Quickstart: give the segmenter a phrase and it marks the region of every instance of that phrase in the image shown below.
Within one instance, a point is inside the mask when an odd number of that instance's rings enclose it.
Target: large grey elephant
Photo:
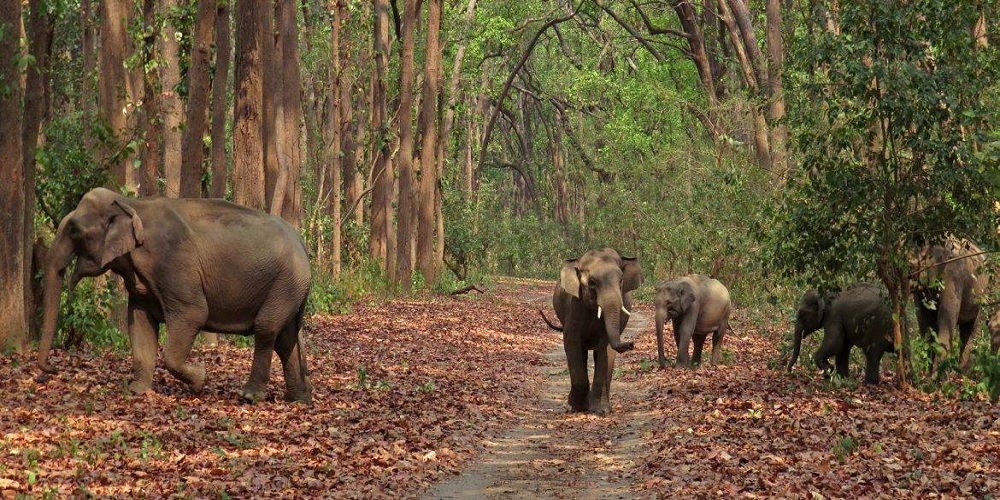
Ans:
[[[967,240],[950,237],[938,244],[924,247],[911,256],[911,266],[917,271],[912,291],[920,333],[926,338],[931,339],[930,331],[935,332],[937,341],[944,349],[945,354],[950,351],[956,330],[959,336],[960,368],[964,372],[970,368],[972,344],[969,339],[975,334],[981,310],[980,300],[988,285],[989,277],[984,268],[985,259],[979,247]],[[932,371],[937,372],[940,359],[932,352],[933,365]],[[998,349],[994,341],[994,352]]]
[[[199,329],[254,336],[255,347],[249,380],[238,393],[247,400],[263,399],[269,379],[272,350],[277,352],[283,366],[287,400],[310,401],[312,391],[300,337],[300,330],[311,280],[306,246],[297,232],[280,218],[220,200],[151,198],[131,199],[101,187],[86,193],[76,208],[62,219],[51,247],[45,273],[43,333],[38,352],[38,364],[45,372],[55,371],[47,360],[57,325],[60,291],[65,271],[75,258],[76,264],[70,287],[84,277],[97,276],[110,271],[122,276],[128,295],[128,331],[133,357],[133,374],[129,389],[136,394],[151,389],[157,350],[157,333],[162,322],[167,326],[164,360],[168,371],[195,391],[202,389],[207,378],[204,366],[186,361]]]
[[[827,374],[832,373],[833,368],[828,361],[830,357],[836,356],[836,372],[847,378],[851,348],[856,346],[862,349],[866,358],[865,383],[878,384],[880,376],[879,369],[881,359],[886,352],[894,352],[892,313],[887,292],[879,284],[861,283],[851,286],[838,293],[819,294],[816,290],[808,290],[799,302],[795,325],[793,351],[786,370],[791,371],[799,355],[802,339],[820,328],[824,328],[824,338],[814,357],[815,365]]]
[[[641,269],[637,259],[622,256],[614,249],[590,250],[578,259],[567,260],[562,268],[553,293],[553,307],[563,327],[555,326],[545,318],[550,327],[563,332],[564,347],[571,380],[568,402],[573,411],[588,411],[599,414],[606,414],[611,411],[609,396],[616,354],[634,349],[634,342],[622,342],[621,334],[627,324],[631,306],[631,292],[640,286],[643,279]],[[594,367],[593,385],[588,384],[588,351],[593,351]]]
[[[712,365],[720,363],[722,342],[727,329],[731,306],[729,291],[721,282],[710,277],[698,274],[693,274],[674,280],[657,284],[654,300],[659,367],[666,367],[663,335],[664,323],[668,318],[672,321],[675,343],[677,350],[677,366],[686,367],[700,363],[704,344],[709,333],[713,335]],[[694,339],[694,348],[693,361],[689,354],[689,345]]]

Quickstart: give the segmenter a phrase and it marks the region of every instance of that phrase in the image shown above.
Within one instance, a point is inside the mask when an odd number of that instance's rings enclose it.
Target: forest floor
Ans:
[[[280,364],[275,359],[268,400],[252,405],[239,403],[235,394],[249,372],[250,350],[228,343],[196,347],[193,360],[208,365],[210,377],[206,390],[195,395],[158,367],[152,393],[132,397],[125,389],[131,366],[125,353],[92,354],[58,351],[52,360],[61,372],[42,378],[31,357],[16,357],[0,366],[0,498],[21,496],[186,497],[529,498],[762,497],[1000,497],[1000,408],[981,401],[967,401],[882,386],[835,387],[802,365],[790,375],[781,370],[778,345],[787,323],[752,324],[738,310],[721,367],[658,370],[651,306],[638,305],[625,336],[636,340],[636,350],[618,356],[612,395],[613,412],[608,418],[567,412],[568,379],[559,334],[546,328],[535,309],[550,309],[551,282],[501,280],[489,293],[355,305],[351,314],[310,318],[306,335],[314,395],[313,406],[284,403]]]

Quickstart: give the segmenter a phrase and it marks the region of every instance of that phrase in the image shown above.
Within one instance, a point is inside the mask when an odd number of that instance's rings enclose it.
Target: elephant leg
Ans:
[[[692,359],[692,364],[696,365],[700,365],[702,356],[703,348],[707,338],[707,335],[699,335],[701,334],[693,336],[694,351]]]
[[[872,346],[864,352],[866,357],[865,380],[866,384],[877,385],[880,381],[880,363],[885,351],[881,346]]]
[[[717,329],[713,332],[712,343],[712,362],[713,366],[721,363],[722,346],[725,334],[728,329],[728,313],[726,313],[721,320]]]
[[[827,376],[833,372],[834,368],[829,362],[829,358],[835,355],[839,355],[843,350],[843,340],[841,330],[835,326],[829,326],[826,330],[822,343],[814,355],[814,361],[817,367]]]
[[[978,312],[976,317],[969,321],[958,324],[959,331],[960,351],[960,368],[963,373],[967,373],[971,365],[971,354],[974,343],[970,341],[972,336],[975,332],[978,321]]]
[[[658,361],[660,368],[665,368],[667,364],[665,353],[663,335],[664,337],[664,324],[666,320],[665,314],[662,314],[658,309],[655,319],[655,323],[657,339],[658,357]]]
[[[681,342],[681,321],[677,318],[673,318],[672,323],[673,334],[675,341],[675,347],[679,349]]]
[[[841,352],[836,355],[836,371],[838,375],[845,378],[849,376],[849,370],[850,350],[849,346]]]
[[[133,375],[128,389],[137,395],[152,388],[152,380],[156,361],[158,329],[160,323],[154,319],[148,311],[129,302],[127,311],[130,342],[133,356]]]
[[[286,388],[285,397],[286,401],[294,401],[311,402],[312,387],[308,377],[308,372],[301,337],[297,327],[297,322],[293,322],[282,330],[275,342],[275,349],[281,361]]]
[[[239,395],[247,401],[261,401],[266,395],[266,389],[269,382],[272,357],[273,352],[277,350],[276,345],[277,335],[269,328],[254,326],[254,351],[251,369],[248,380],[240,390]]]
[[[617,352],[612,349],[607,345],[599,345],[594,351],[594,378],[588,400],[589,411],[599,415],[606,415],[611,412],[610,399],[610,385],[613,374],[615,360]]]
[[[198,331],[198,324],[176,319],[168,319],[166,344],[164,350],[164,358],[167,369],[174,377],[188,385],[193,391],[199,391],[204,387],[206,379],[206,371],[203,365],[186,362]]]
[[[938,304],[937,318],[938,322],[937,335],[938,342],[943,349],[942,356],[947,357],[950,351],[954,333],[957,328],[957,316],[960,306],[960,302],[946,282],[945,289],[941,294]],[[934,356],[932,364],[932,373],[938,373],[938,368],[940,361],[939,356]],[[944,375],[939,372],[939,376]]]
[[[568,401],[572,411],[577,412],[587,411],[589,407],[588,403],[589,387],[587,368],[587,350],[583,349],[581,344],[578,338],[575,342],[564,333],[564,348],[567,360],[568,368],[570,373],[571,385]]]

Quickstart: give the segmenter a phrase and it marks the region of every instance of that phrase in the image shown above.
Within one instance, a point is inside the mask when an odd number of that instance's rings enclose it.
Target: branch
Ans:
[[[476,284],[472,284],[458,289],[449,293],[453,296],[462,294],[467,293],[471,291],[475,291],[483,294],[486,292]]]
[[[645,27],[650,33],[655,35],[660,34],[672,35],[680,38],[689,39],[691,35],[688,33],[668,28],[662,28],[654,26],[649,18],[638,4],[633,0],[630,2],[642,19]]]
[[[569,15],[551,20],[540,27],[527,47],[518,63],[508,77],[497,101],[501,104],[506,98],[517,74],[528,60],[535,46],[544,32],[549,28],[555,25],[573,18],[583,3],[582,1]],[[494,128],[499,110],[494,109],[486,126],[481,143],[480,157],[478,163],[478,169],[482,169],[485,163],[485,159],[488,151],[488,144]]]
[[[623,28],[649,52],[657,61],[661,62],[664,60],[664,56],[651,44],[649,40],[636,31],[634,27],[627,23],[622,19],[613,11],[604,5],[604,2],[597,2],[597,5],[608,14]]]

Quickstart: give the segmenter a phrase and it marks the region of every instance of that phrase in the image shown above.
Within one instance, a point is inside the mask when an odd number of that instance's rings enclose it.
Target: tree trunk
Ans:
[[[82,28],[82,52],[83,65],[80,101],[83,118],[82,123],[85,146],[88,152],[92,151],[93,142],[91,128],[91,123],[95,116],[94,109],[94,90],[92,86],[92,80],[96,65],[95,37],[91,3],[91,0],[81,0],[80,24]]]
[[[276,140],[278,159],[284,182],[282,187],[284,195],[275,199],[271,207],[280,206],[281,214],[293,227],[299,228],[301,224],[301,190],[300,181],[302,159],[300,139],[301,103],[301,88],[298,46],[297,16],[296,2],[292,0],[280,0],[280,17],[281,91],[276,97],[282,101],[281,111],[278,117],[281,121],[276,128],[278,133]]]
[[[684,30],[690,51],[690,57],[696,66],[701,84],[706,96],[708,108],[705,114],[708,123],[707,132],[714,142],[722,133],[716,115],[718,103],[714,79],[710,62],[705,47],[703,32],[698,24],[694,6],[689,0],[673,0],[673,7]]]
[[[25,240],[26,230],[25,226],[31,214],[26,213],[22,150],[22,128],[21,81],[16,61],[19,57],[19,44],[15,42],[21,20],[21,0],[4,0],[0,7],[0,33],[4,41],[0,45],[0,79],[6,90],[0,93],[0,158],[0,256],[0,282],[5,283],[0,292],[0,354],[9,349],[20,352],[25,348],[28,330],[28,311],[26,307],[26,295],[30,293],[26,262],[30,265],[30,254]]]
[[[783,86],[783,75],[784,53],[782,37],[782,25],[781,0],[767,0],[766,10],[767,20],[767,43],[770,60],[768,66],[768,90],[769,98],[768,119],[771,124],[771,131],[770,141],[772,160],[772,168],[782,181],[786,180],[789,166],[787,154],[788,131],[784,122],[785,112],[785,106]]]
[[[342,102],[342,61],[340,40],[344,15],[346,11],[346,0],[334,0],[332,8],[333,22],[331,37],[332,69],[327,98],[330,102],[331,108],[328,124],[330,135],[326,165],[327,179],[324,200],[327,212],[332,219],[331,258],[329,269],[334,280],[339,279],[341,268],[341,210],[342,142],[344,132],[343,121],[344,108],[350,104]]]
[[[161,38],[164,64],[161,68],[163,123],[163,139],[164,145],[163,168],[166,182],[164,195],[174,198],[182,196],[181,190],[182,164],[182,136],[181,125],[184,112],[183,103],[178,93],[177,89],[181,81],[179,36],[183,33],[177,30],[172,21],[174,12],[179,4],[179,0],[162,0],[162,14],[166,21],[164,27],[164,36]]]
[[[150,196],[158,194],[158,175],[160,166],[161,124],[162,115],[160,79],[157,71],[146,71],[144,75],[144,93],[146,97],[141,108],[143,121],[144,137],[141,164],[136,180],[137,192],[143,196]],[[144,39],[144,59],[141,63],[144,67],[156,58],[157,35],[152,33]],[[153,26],[156,21],[156,10],[157,2],[153,0],[143,0],[143,17],[145,26]]]
[[[201,197],[201,186],[204,158],[203,136],[206,130],[210,88],[210,66],[212,54],[213,31],[218,8],[216,3],[201,1],[198,5],[190,66],[188,70],[188,98],[185,125],[181,142],[182,148],[180,186],[180,196],[186,198]]]
[[[110,129],[113,138],[110,144],[104,147],[100,154],[100,163],[110,168],[112,176],[112,183],[118,186],[125,186],[126,180],[127,157],[119,153],[125,142],[126,116],[123,112],[126,105],[126,75],[124,63],[128,50],[128,38],[126,27],[130,9],[128,0],[104,0],[101,10],[100,49],[99,104],[103,120]]]
[[[228,103],[227,99],[228,75],[231,55],[230,28],[230,17],[229,0],[219,0],[215,23],[215,67],[212,84],[212,176],[210,196],[214,198],[225,198],[227,183],[226,144],[226,126]]]
[[[415,37],[418,19],[417,0],[405,0],[402,24],[402,43],[400,81],[400,98],[397,116],[399,132],[398,169],[398,199],[395,273],[390,276],[406,292],[411,291],[413,266],[412,255],[412,244],[415,215],[413,180],[414,176],[413,155],[413,97]]]
[[[387,77],[389,58],[389,27],[388,0],[375,0],[375,17],[373,42],[375,61],[375,70],[372,75],[371,114],[371,131],[373,143],[373,167],[371,177],[373,188],[370,211],[371,215],[370,257],[378,263],[384,272],[389,270],[388,251],[391,227],[391,209],[394,175],[390,155],[390,138],[387,126],[388,114],[387,91]]]
[[[262,116],[263,82],[262,52],[265,38],[265,6],[255,0],[236,0],[236,11],[235,76],[234,81],[235,101],[233,135],[234,153],[233,196],[236,203],[260,210],[264,209],[264,153]]]
[[[437,199],[438,174],[436,157],[438,134],[438,102],[443,77],[442,70],[441,44],[440,40],[443,0],[428,0],[427,35],[425,69],[422,103],[423,108],[421,128],[421,165],[420,198],[417,233],[418,249],[417,247],[418,266],[427,284],[436,282],[440,263],[437,258],[438,251],[434,235],[436,230],[435,218]]]
[[[275,37],[275,5],[274,0],[263,0],[258,7],[263,13],[263,32],[261,46],[261,59],[263,92],[262,97],[262,114],[264,165],[265,205],[274,199],[274,193],[280,171],[277,146],[277,128],[278,106],[283,105],[281,85],[282,81],[280,73],[281,49],[279,39]],[[278,209],[280,214],[281,205]]]

